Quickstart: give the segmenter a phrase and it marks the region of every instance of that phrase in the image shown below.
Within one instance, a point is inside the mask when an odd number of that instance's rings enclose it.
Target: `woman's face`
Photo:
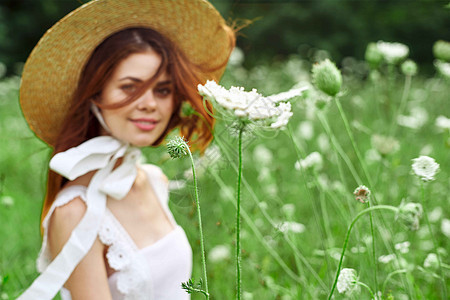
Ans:
[[[102,114],[106,124],[111,131],[111,135],[122,141],[128,142],[133,145],[140,147],[152,145],[161,135],[165,130],[168,124],[174,108],[173,84],[168,74],[164,71],[148,88],[140,97],[125,106],[115,109],[103,109]],[[132,54],[118,64],[111,77],[106,83],[100,95],[100,103],[107,105],[114,104],[123,101],[131,95],[145,82],[155,75],[161,63],[161,58],[155,51],[151,50],[145,52]]]

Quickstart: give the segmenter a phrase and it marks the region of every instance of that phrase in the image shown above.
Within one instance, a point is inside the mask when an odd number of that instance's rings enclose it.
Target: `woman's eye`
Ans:
[[[133,84],[126,84],[128,85],[124,85],[119,88],[126,93],[130,94],[135,92],[137,89],[137,87]]]
[[[171,94],[172,93],[172,89],[167,87],[168,88],[160,88],[156,90],[156,93],[161,96],[167,96]]]

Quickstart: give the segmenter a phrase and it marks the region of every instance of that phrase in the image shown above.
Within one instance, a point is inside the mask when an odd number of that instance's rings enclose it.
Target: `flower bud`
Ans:
[[[335,65],[335,64],[328,59],[321,62],[314,65],[312,69],[312,76],[314,84],[322,91],[331,96],[335,96],[340,90],[342,83],[342,78],[341,74],[339,70]]]
[[[177,136],[169,141],[167,144],[167,150],[170,156],[174,159],[176,158],[180,158],[187,155],[188,153],[188,146],[183,137]]]
[[[406,203],[402,202],[400,206],[396,216],[396,220],[398,219],[411,230],[415,231],[419,229],[419,222],[421,217],[423,213],[423,209],[420,203]]]
[[[413,76],[417,74],[417,64],[413,61],[408,59],[401,65],[401,69],[404,75],[409,76]]]
[[[450,62],[450,42],[440,40],[436,42],[435,42],[433,46],[433,53],[435,57],[436,58],[442,61]]]
[[[450,62],[447,62],[447,63],[440,60],[435,60],[434,64],[439,74],[441,74],[444,78],[449,79],[450,79]]]
[[[379,50],[376,44],[374,43],[369,43],[367,46],[365,54],[365,58],[366,60],[373,69],[377,68],[382,61],[383,59],[382,53]]]

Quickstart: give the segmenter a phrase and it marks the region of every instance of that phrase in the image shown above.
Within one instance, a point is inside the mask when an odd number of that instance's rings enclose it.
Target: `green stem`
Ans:
[[[387,283],[391,277],[397,274],[404,273],[408,272],[407,271],[406,269],[399,269],[401,270],[397,270],[392,272],[388,274],[384,282],[383,281],[382,290],[382,295],[386,294],[385,293],[385,288]]]
[[[375,210],[390,210],[396,212],[398,212],[398,208],[392,206],[386,205],[378,205],[366,209],[362,211],[354,218],[347,231],[347,234],[344,243],[338,267],[333,285],[329,295],[328,300],[330,300],[336,287],[337,282],[339,274],[340,274],[340,270],[348,242],[351,231],[354,225],[359,218],[365,214]]]
[[[447,294],[447,289],[442,266],[440,254],[439,254],[437,242],[433,233],[427,214],[425,210],[426,205],[425,204],[425,193],[424,184],[421,180],[421,197],[424,217],[430,234],[432,238],[433,243],[436,255],[438,259],[438,262],[440,274],[440,278],[442,282],[442,287],[443,299],[448,299]]]
[[[293,272],[289,268],[278,254],[277,251],[272,248],[265,240],[263,236],[254,223],[251,218],[242,207],[242,216],[243,218],[255,235],[255,236],[267,250],[274,260],[278,262],[283,270],[295,281],[300,284],[302,282],[300,278]],[[226,185],[216,172],[210,169],[210,172],[214,177],[221,187],[226,187]],[[235,201],[232,201],[233,198],[231,194],[230,196],[225,198],[228,200],[237,208],[237,205]],[[326,288],[323,282],[321,282],[322,288]]]
[[[240,233],[240,211],[241,201],[240,197],[241,193],[241,188],[242,166],[242,139],[243,127],[241,127],[239,131],[239,160],[238,173],[237,194],[237,198],[236,229],[236,263],[237,285],[237,299],[239,300],[241,297],[241,266]]]
[[[362,181],[355,169],[351,161],[345,152],[339,144],[336,138],[332,132],[326,118],[325,117],[322,112],[319,112],[318,115],[319,121],[321,122],[322,126],[329,137],[333,147],[336,153],[343,159],[356,182],[361,183],[362,183]],[[345,178],[344,181],[342,182],[345,182]]]
[[[397,117],[401,114],[402,114],[405,108],[407,101],[407,97],[409,93],[411,85],[411,81],[412,77],[410,76],[406,76],[402,95],[399,106],[397,110],[394,114],[392,120],[390,131],[391,136],[395,135],[395,133],[397,126]]]
[[[292,279],[298,283],[301,283],[301,281],[297,275],[289,269],[289,268],[279,256],[275,250],[266,242],[260,232],[242,208],[242,217],[251,228],[260,241],[265,247],[274,260],[278,262],[282,268]],[[251,185],[247,182],[245,178],[242,178],[242,181],[245,187],[250,194],[251,197],[255,203],[259,204],[258,198],[254,192]],[[216,135],[215,139],[221,151],[226,157],[228,161],[232,161],[230,154],[220,140]],[[223,187],[227,186],[221,179],[215,172],[211,172],[215,177],[216,181]],[[324,289],[326,286],[320,279],[317,274],[313,272],[320,281],[319,282]],[[238,173],[238,169],[235,165],[231,165],[237,174]],[[236,202],[234,201],[232,203],[236,208]]]
[[[360,153],[355,141],[354,137],[347,119],[340,103],[339,99],[335,96],[335,101],[342,119],[344,123],[347,133],[350,139],[355,152],[371,188],[374,188],[373,183],[370,176],[364,161]],[[376,256],[375,237],[374,233],[373,218],[372,213],[370,213],[370,223],[372,239],[372,253],[373,257],[374,271],[375,289],[378,290],[377,267],[378,266]],[[370,206],[370,202],[368,205]],[[372,198],[375,199],[375,197]]]
[[[206,297],[206,299],[209,299],[208,283],[207,278],[206,264],[205,253],[204,240],[202,228],[202,222],[200,204],[198,193],[198,188],[195,170],[193,157],[189,147],[186,147],[188,151],[190,157],[193,175],[194,186],[196,203],[197,209],[199,226],[200,238],[202,259],[203,273],[204,280],[205,284],[205,288],[206,292],[204,293]]]
[[[358,281],[356,281],[356,284],[361,286],[367,289],[371,295],[372,299],[375,299],[375,296],[372,290],[369,286],[362,282]]]

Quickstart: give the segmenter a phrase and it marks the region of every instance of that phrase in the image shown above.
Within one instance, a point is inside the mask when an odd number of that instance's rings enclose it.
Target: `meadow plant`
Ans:
[[[203,280],[200,278],[200,283],[196,285],[192,280],[182,284],[182,288],[186,290],[190,294],[194,292],[200,292],[205,295],[206,299],[209,299],[209,294],[207,276],[204,242],[201,213],[200,203],[198,195],[198,189],[193,156],[187,143],[183,137],[177,136],[167,142],[167,150],[170,156],[174,159],[180,158],[184,156],[189,155],[191,162],[192,171],[194,184],[195,198],[196,202],[199,226],[200,237],[201,247],[201,254],[203,270]],[[202,290],[203,282],[204,279],[205,285],[205,290]]]
[[[258,93],[256,89],[253,89],[249,92],[245,91],[243,87],[233,87],[227,89],[213,81],[208,80],[204,85],[198,84],[198,91],[205,101],[210,101],[218,113],[220,118],[227,120],[238,130],[238,172],[236,216],[236,255],[237,299],[241,299],[241,260],[240,237],[241,184],[242,172],[242,139],[243,133],[249,125],[254,128],[267,129],[275,129],[284,128],[293,114],[291,111],[291,104],[287,100],[301,95],[306,88],[298,88],[270,96],[265,97]]]
[[[450,42],[442,40],[439,40],[435,42],[433,46],[433,53],[436,59],[446,62],[450,62]]]

